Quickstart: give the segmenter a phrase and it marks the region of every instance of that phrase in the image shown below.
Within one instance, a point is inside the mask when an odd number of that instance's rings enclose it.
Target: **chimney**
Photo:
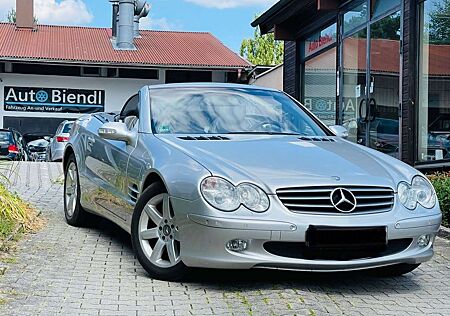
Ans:
[[[35,28],[34,16],[34,1],[32,0],[16,0],[16,27],[18,28],[33,29]]]
[[[118,22],[117,24],[118,19],[119,7],[119,1],[117,0],[110,0],[110,1],[112,4],[112,37],[115,38],[117,37],[117,28]]]
[[[118,35],[116,43],[118,49],[123,50],[135,50],[134,41],[133,43],[134,35],[134,18],[135,4],[135,0],[119,0],[119,14],[118,31]]]
[[[140,22],[139,22],[141,18],[148,16],[151,6],[145,1],[147,0],[137,0],[136,3],[135,7],[134,26],[134,38],[140,38],[140,34],[139,29]]]

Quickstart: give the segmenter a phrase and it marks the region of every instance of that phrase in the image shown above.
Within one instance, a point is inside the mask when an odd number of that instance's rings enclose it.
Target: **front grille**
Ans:
[[[389,240],[386,246],[382,248],[376,247],[355,248],[350,246],[348,247],[343,246],[340,248],[327,249],[315,248],[308,248],[305,243],[299,242],[266,242],[263,246],[266,251],[274,255],[290,258],[313,260],[338,260],[343,261],[367,258],[377,258],[394,254],[399,253],[407,249],[412,244],[412,239],[408,238],[402,239]]]
[[[304,213],[313,213],[320,214],[325,213],[340,214],[344,215],[349,213],[342,213],[335,208],[332,204],[330,196],[333,190],[339,187],[329,187],[322,186],[320,187],[303,187],[278,189],[276,192],[278,197],[285,207],[293,212]],[[344,186],[338,188],[343,188],[352,192],[356,199],[356,208],[349,214],[358,213],[373,213],[386,212],[391,210],[394,204],[394,192],[391,188],[385,187],[357,186]]]

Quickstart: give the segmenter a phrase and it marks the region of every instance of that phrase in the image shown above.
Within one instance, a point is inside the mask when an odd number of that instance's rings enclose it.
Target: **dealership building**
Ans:
[[[285,50],[283,72],[283,86],[285,91],[301,101],[326,123],[344,125],[349,131],[349,140],[371,147],[403,160],[420,169],[450,167],[450,1],[443,0],[281,0],[251,24],[260,27],[262,33],[274,32],[276,39],[285,40]]]
[[[17,23],[0,23],[0,127],[12,127],[23,133],[48,132],[53,133],[60,122],[66,119],[74,119],[86,113],[92,113],[100,111],[118,111],[142,86],[165,83],[192,82],[241,82],[252,65],[222,44],[219,40],[209,33],[138,30],[139,18],[148,14],[148,7],[144,1],[112,1],[113,15],[112,28],[102,28],[35,25],[33,18],[33,1],[25,0],[17,0]]]

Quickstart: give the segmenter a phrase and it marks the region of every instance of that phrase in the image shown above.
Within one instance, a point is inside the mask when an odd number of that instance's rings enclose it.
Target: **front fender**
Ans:
[[[164,183],[170,195],[178,198],[190,200],[197,200],[200,196],[199,187],[202,180],[211,174],[207,169],[198,162],[185,154],[181,151],[165,143],[150,134],[142,134],[138,141],[138,145],[136,149],[133,153],[133,157],[142,157],[144,164],[140,186],[141,192],[145,189],[148,179],[157,175]],[[145,148],[144,152],[139,148]]]

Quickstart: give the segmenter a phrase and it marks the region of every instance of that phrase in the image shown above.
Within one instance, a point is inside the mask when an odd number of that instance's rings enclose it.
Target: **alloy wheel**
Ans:
[[[78,191],[78,176],[76,164],[73,162],[71,162],[67,169],[65,185],[65,199],[67,214],[70,217],[72,217],[75,211],[76,207]]]
[[[138,229],[140,244],[145,255],[152,264],[162,268],[167,268],[175,266],[180,260],[180,245],[178,237],[178,228],[175,221],[174,215],[171,208],[169,194],[163,193],[152,198],[145,206],[140,216]]]

